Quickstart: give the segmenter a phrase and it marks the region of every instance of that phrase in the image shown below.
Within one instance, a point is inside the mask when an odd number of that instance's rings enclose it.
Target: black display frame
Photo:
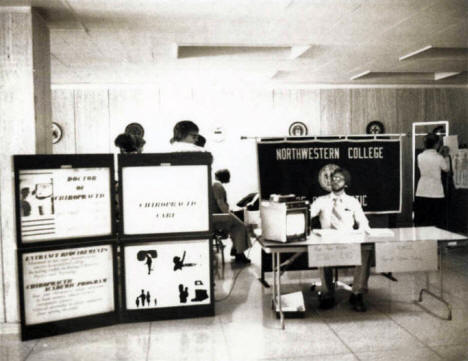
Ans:
[[[113,325],[119,323],[120,306],[119,297],[119,281],[118,270],[117,245],[114,240],[99,241],[75,244],[48,245],[48,246],[20,249],[17,250],[19,296],[21,337],[22,341],[38,338],[63,334],[90,329]],[[42,323],[33,325],[26,325],[25,312],[24,285],[22,256],[27,253],[31,253],[49,251],[78,248],[95,247],[98,246],[111,246],[112,254],[113,283],[114,311],[103,313]]]
[[[17,248],[32,248],[41,246],[67,244],[69,245],[78,242],[89,242],[103,240],[112,238],[116,240],[116,229],[117,231],[115,212],[115,187],[114,154],[51,154],[49,155],[39,154],[33,155],[13,155],[14,168],[15,212]],[[77,168],[109,168],[109,193],[110,209],[111,213],[110,217],[111,227],[110,234],[93,236],[76,237],[72,235],[66,238],[61,238],[50,240],[41,240],[24,243],[21,232],[21,226],[19,178],[19,172],[25,170],[58,169],[74,169]]]
[[[163,239],[158,237],[154,238],[150,241],[146,239],[135,242],[125,242],[120,245],[120,275],[121,295],[120,306],[121,304],[120,317],[120,322],[124,323],[135,322],[142,322],[175,319],[214,316],[215,312],[214,308],[215,302],[213,268],[213,237],[206,237],[194,236],[194,234],[187,234],[183,237],[171,237]],[[145,246],[152,243],[165,242],[170,242],[176,244],[178,241],[191,240],[195,241],[200,240],[205,240],[209,249],[210,304],[167,307],[133,310],[128,310],[126,300],[127,293],[126,286],[126,279],[125,250],[127,246],[136,246],[138,245]]]
[[[171,153],[156,153],[134,154],[118,154],[118,175],[119,179],[118,196],[120,210],[119,211],[120,217],[118,229],[120,242],[137,242],[143,240],[150,240],[159,239],[163,240],[181,238],[188,236],[196,238],[203,237],[209,237],[213,234],[212,217],[213,206],[212,201],[212,189],[211,166],[213,158],[210,152],[175,152]],[[134,234],[124,234],[124,209],[123,196],[124,188],[122,182],[122,168],[127,167],[164,166],[182,166],[184,165],[201,165],[207,167],[207,181],[208,208],[209,212],[208,217],[208,229],[203,231],[193,232],[152,233]]]

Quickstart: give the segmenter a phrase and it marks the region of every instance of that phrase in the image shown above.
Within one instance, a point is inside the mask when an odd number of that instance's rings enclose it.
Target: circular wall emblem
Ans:
[[[213,136],[213,140],[216,142],[223,142],[225,139],[225,132],[223,127],[221,126],[215,126],[212,131]]]
[[[339,166],[335,164],[327,164],[320,169],[318,176],[318,180],[320,185],[322,189],[326,191],[331,192],[331,175],[334,170],[338,168],[339,168]]]
[[[58,143],[61,139],[63,134],[61,126],[57,123],[53,122],[52,125],[52,143],[54,144]]]
[[[366,133],[369,134],[382,134],[386,131],[385,130],[383,123],[379,121],[376,120],[374,121],[369,122],[366,128]]]
[[[302,122],[294,122],[290,125],[289,130],[289,135],[292,136],[304,136],[308,135],[308,130],[306,124]]]
[[[131,123],[127,125],[125,129],[125,133],[130,134],[132,134],[143,138],[144,134],[144,129],[142,125],[138,123]]]

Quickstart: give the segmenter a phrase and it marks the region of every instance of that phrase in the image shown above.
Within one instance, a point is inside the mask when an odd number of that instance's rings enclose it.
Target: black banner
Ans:
[[[258,165],[261,199],[268,199],[271,194],[294,194],[298,196],[305,196],[311,202],[317,197],[330,192],[330,174],[337,167],[345,168],[351,173],[352,181],[347,193],[356,197],[361,203],[365,212],[370,213],[397,213],[401,211],[401,180],[400,143],[399,139],[389,140],[324,140],[302,141],[270,141],[258,143]]]

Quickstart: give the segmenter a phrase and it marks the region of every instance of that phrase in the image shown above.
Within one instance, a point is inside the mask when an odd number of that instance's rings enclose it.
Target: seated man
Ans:
[[[215,175],[216,181],[213,185],[214,206],[213,213],[213,222],[215,230],[225,230],[229,233],[233,243],[233,250],[230,254],[234,253],[236,263],[249,264],[250,260],[242,253],[251,246],[250,242],[250,238],[246,227],[242,221],[230,211],[225,188],[221,183],[228,183],[230,180],[230,172],[226,169],[216,171]]]
[[[355,222],[359,229],[364,231],[369,230],[369,224],[361,205],[357,199],[346,194],[345,189],[351,185],[351,178],[350,174],[346,169],[338,168],[331,173],[331,188],[332,192],[327,195],[318,197],[311,205],[311,218],[319,216],[322,229],[353,230]],[[352,292],[349,301],[353,306],[354,310],[361,312],[366,312],[366,307],[363,300],[363,293],[367,292],[367,284],[370,272],[371,260],[371,250],[364,246],[361,246],[362,266],[355,266]],[[335,303],[332,267],[319,268],[322,285],[322,292],[319,297],[320,303],[319,307],[325,309],[333,307]]]

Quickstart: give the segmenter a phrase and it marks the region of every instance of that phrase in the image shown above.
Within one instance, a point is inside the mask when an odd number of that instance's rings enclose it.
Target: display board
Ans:
[[[23,340],[109,325],[117,322],[118,309],[116,259],[115,242],[88,243],[84,245],[72,245],[51,246],[18,250],[21,327]]]
[[[211,189],[211,154],[202,152],[192,152],[188,153],[171,153],[157,154],[119,155],[119,191],[121,222],[121,236],[122,240],[137,239],[146,236],[164,238],[170,236],[184,235],[188,234],[202,236],[208,236],[211,231],[211,213],[210,209]]]
[[[347,139],[284,140],[272,140],[257,142],[259,180],[261,199],[268,199],[271,194],[294,194],[298,196],[305,196],[311,203],[317,197],[330,192],[330,176],[332,171],[338,167],[346,168],[351,174],[352,178],[351,186],[347,189],[347,193],[356,197],[361,203],[365,212],[378,214],[391,213],[397,213],[401,211],[401,148],[399,139]]]
[[[31,246],[50,243],[71,242],[110,238],[115,235],[113,174],[113,155],[87,155],[28,155],[14,156],[15,176],[15,191],[17,238],[18,247]]]
[[[211,261],[212,257],[210,243],[210,239],[189,239],[183,240],[170,239],[127,244],[122,246],[123,254],[122,270],[123,280],[123,308],[122,313],[123,319],[128,321],[161,319],[179,317],[207,316],[214,314],[214,308]]]

